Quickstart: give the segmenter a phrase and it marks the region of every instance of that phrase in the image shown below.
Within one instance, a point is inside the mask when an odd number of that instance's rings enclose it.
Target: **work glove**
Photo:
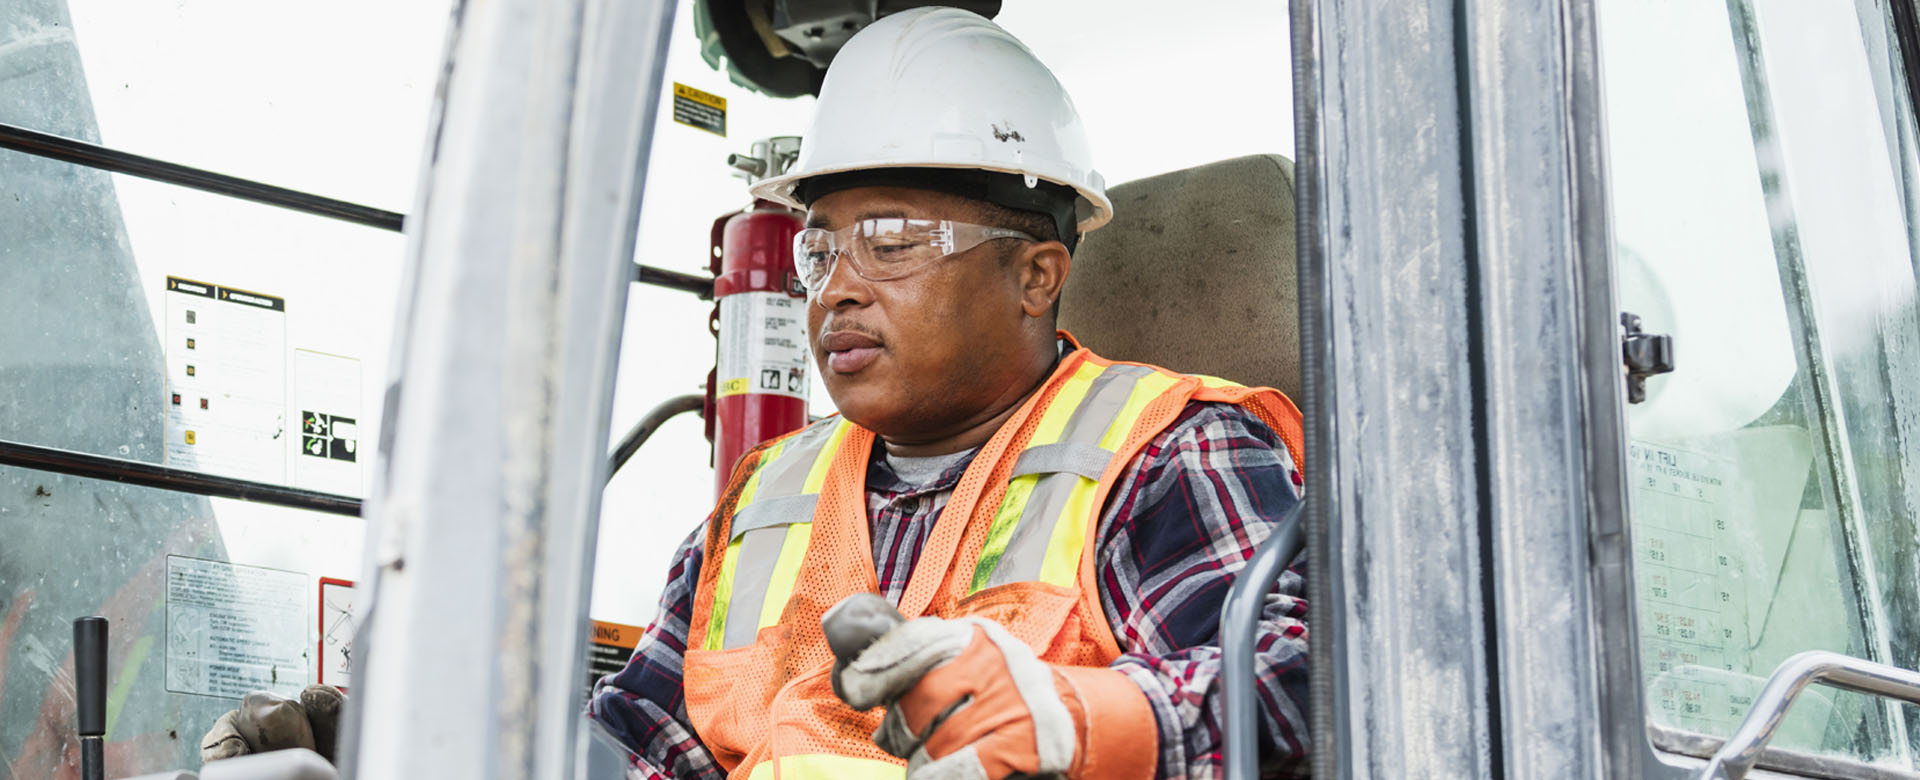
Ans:
[[[874,740],[884,751],[908,761],[907,777],[913,780],[938,780],[1064,777],[1088,780],[1153,777],[1157,763],[1157,727],[1143,692],[1120,672],[1108,668],[1057,666],[1040,661],[1031,649],[997,622],[977,617],[954,619],[925,617],[897,624],[857,653],[836,664],[832,681],[836,694],[854,710],[888,707]],[[892,607],[869,593],[853,597],[876,600],[890,612]]]
[[[302,690],[297,699],[289,699],[268,691],[255,691],[246,696],[237,710],[229,711],[218,718],[202,740],[201,756],[204,762],[244,755],[293,748],[312,749],[331,763],[334,759],[339,717],[346,696],[339,689],[316,683]]]

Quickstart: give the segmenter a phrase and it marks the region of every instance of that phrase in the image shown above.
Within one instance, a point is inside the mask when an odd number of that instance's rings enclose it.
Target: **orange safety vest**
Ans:
[[[763,445],[742,458],[709,524],[684,665],[686,708],[699,737],[732,778],[898,779],[905,765],[871,742],[882,711],[856,712],[837,699],[830,686],[831,654],[821,629],[821,614],[850,593],[878,591],[863,485],[875,434],[835,415]],[[1078,347],[972,459],[928,538],[898,608],[905,616],[978,616],[993,619],[1030,645],[1044,662],[1104,667],[1121,654],[1098,598],[1092,543],[1108,493],[1140,449],[1169,425],[1190,401],[1240,404],[1280,434],[1296,464],[1302,464],[1301,414],[1282,393],[1135,363],[1108,361]]]

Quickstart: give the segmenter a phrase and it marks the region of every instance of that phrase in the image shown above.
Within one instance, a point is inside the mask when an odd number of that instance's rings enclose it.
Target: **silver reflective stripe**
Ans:
[[[1030,494],[1005,549],[987,580],[986,587],[1038,579],[1058,521],[1081,522],[1087,518],[1061,518],[1065,505],[1082,479],[1098,482],[1115,453],[1097,446],[1127,403],[1140,379],[1153,373],[1153,369],[1141,366],[1113,365],[1094,379],[1079,407],[1074,410],[1057,443],[1028,447],[1015,463],[1015,475],[1034,457],[1032,473],[1044,473]]]
[[[818,494],[802,494],[766,498],[757,500],[736,512],[730,526],[731,537],[735,540],[749,531],[764,528],[811,521],[819,499]]]
[[[1093,381],[1089,391],[1061,434],[1060,442],[1097,445],[1129,399],[1138,380],[1155,372],[1149,367],[1119,365],[1110,367]]]
[[[723,649],[743,646],[752,642],[755,636],[774,566],[780,555],[788,530],[786,525],[749,531],[741,542],[723,641]]]
[[[744,646],[753,642],[773,573],[791,524],[812,521],[819,496],[802,493],[806,479],[842,422],[837,419],[818,423],[792,436],[761,469],[751,502],[737,508],[729,521],[730,541],[740,540],[729,598],[725,607],[722,649]]]
[[[1038,580],[1055,526],[1074,487],[1085,478],[1077,474],[1062,472],[1043,476],[1032,492],[1002,556],[989,576],[986,586],[991,587],[1014,582]]]
[[[1053,444],[1030,447],[1021,453],[1011,473],[1012,478],[1029,474],[1070,473],[1097,480],[1101,477],[1114,453],[1095,445],[1076,442],[1062,442]]]
[[[774,462],[766,466],[754,497],[754,503],[768,499],[801,494],[807,477],[822,450],[830,441],[841,422],[834,420],[817,424],[797,434],[787,442]]]

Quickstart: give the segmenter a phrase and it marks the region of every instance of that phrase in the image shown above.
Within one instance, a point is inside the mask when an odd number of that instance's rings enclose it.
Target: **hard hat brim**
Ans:
[[[1112,204],[1101,189],[1098,173],[1088,172],[1098,189],[1091,189],[1083,184],[1061,178],[1041,175],[1011,167],[949,162],[904,162],[897,160],[870,160],[823,167],[764,179],[754,184],[752,190],[753,196],[803,210],[808,207],[794,195],[799,183],[811,178],[838,173],[883,169],[935,168],[989,171],[1019,176],[1029,176],[1073,189],[1076,194],[1076,230],[1083,235],[1108,223],[1112,217]]]

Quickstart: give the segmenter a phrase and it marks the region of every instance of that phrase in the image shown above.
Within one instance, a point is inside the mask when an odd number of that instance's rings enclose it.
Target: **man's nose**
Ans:
[[[870,283],[854,271],[851,250],[837,251],[831,260],[827,276],[814,298],[815,303],[825,309],[833,310],[863,306],[871,303],[873,290]]]

